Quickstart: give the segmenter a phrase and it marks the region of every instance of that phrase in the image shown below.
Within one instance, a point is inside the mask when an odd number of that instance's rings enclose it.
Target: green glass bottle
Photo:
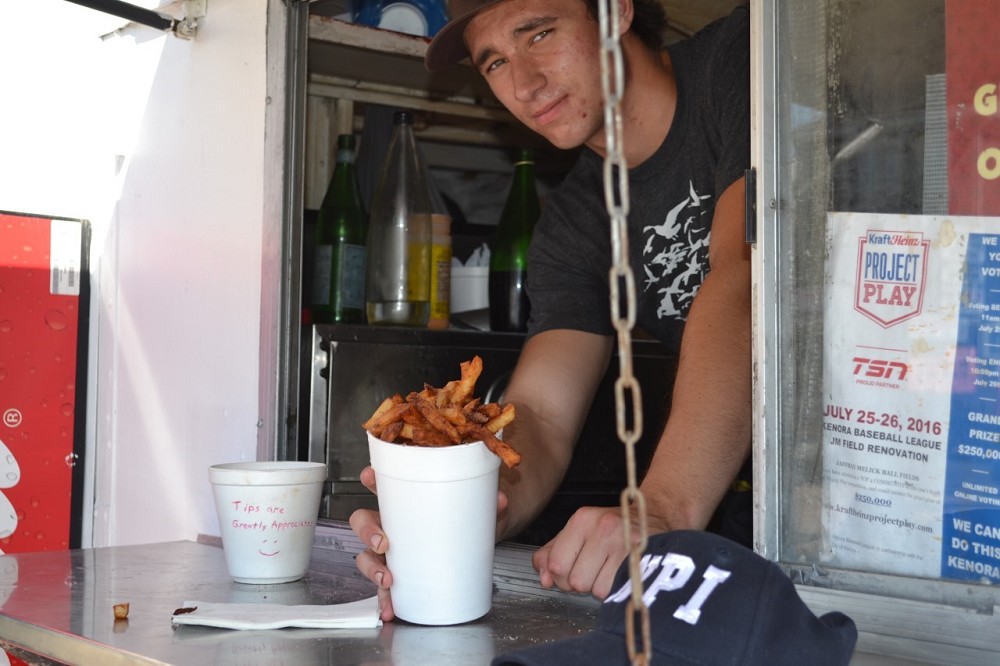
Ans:
[[[529,303],[525,288],[527,272],[527,253],[534,227],[540,215],[541,210],[535,183],[533,150],[524,148],[517,151],[513,182],[500,218],[491,248],[488,284],[490,321],[491,330],[521,332],[526,331],[529,313]]]
[[[314,321],[318,323],[365,323],[365,281],[367,257],[366,243],[367,221],[361,197],[354,165],[355,153],[355,138],[353,134],[343,134],[338,137],[338,153],[333,175],[320,208],[317,219],[312,307]]]

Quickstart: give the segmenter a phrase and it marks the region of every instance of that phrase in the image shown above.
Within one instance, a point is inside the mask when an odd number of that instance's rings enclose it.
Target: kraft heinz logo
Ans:
[[[923,239],[923,233],[870,230],[859,239],[857,275],[855,290],[855,309],[884,328],[888,328],[921,313],[925,288],[927,264],[930,242]]]

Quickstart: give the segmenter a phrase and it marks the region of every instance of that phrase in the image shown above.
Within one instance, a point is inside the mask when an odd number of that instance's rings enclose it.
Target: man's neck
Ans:
[[[651,51],[634,35],[626,33],[621,42],[626,80],[621,105],[623,136],[626,163],[630,168],[641,164],[651,157],[660,146],[668,133],[675,113],[677,97],[677,88],[670,57],[665,49],[658,52]],[[586,144],[601,156],[605,156],[605,131],[603,130]]]

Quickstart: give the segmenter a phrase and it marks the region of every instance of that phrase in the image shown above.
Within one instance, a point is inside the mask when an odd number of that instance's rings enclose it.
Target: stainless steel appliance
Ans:
[[[356,508],[376,508],[376,499],[358,481],[359,472],[369,463],[366,437],[361,425],[386,396],[418,389],[426,382],[438,387],[458,376],[460,363],[478,354],[484,360],[484,370],[475,392],[486,401],[495,401],[502,395],[525,338],[520,334],[457,330],[438,330],[318,324],[312,328],[312,370],[310,375],[309,458],[328,463],[328,485],[321,516],[345,521]],[[568,473],[548,507],[517,540],[527,543],[542,543],[559,530],[577,507],[585,505],[616,505],[625,482],[624,450],[617,437],[614,420],[614,381],[619,368],[614,357],[596,396]],[[636,340],[633,345],[635,373],[642,388],[645,430],[637,448],[639,461],[647,462],[665,418],[676,369],[676,358],[664,354],[658,341]]]

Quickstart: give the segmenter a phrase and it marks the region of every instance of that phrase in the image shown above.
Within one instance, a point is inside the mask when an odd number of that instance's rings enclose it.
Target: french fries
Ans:
[[[461,379],[447,382],[441,389],[425,384],[420,392],[411,392],[405,399],[398,394],[385,399],[361,427],[384,441],[432,447],[481,441],[510,468],[516,467],[521,459],[520,453],[495,435],[515,418],[514,404],[484,403],[473,397],[475,385],[483,370],[482,359],[477,355],[472,360],[461,363]]]

